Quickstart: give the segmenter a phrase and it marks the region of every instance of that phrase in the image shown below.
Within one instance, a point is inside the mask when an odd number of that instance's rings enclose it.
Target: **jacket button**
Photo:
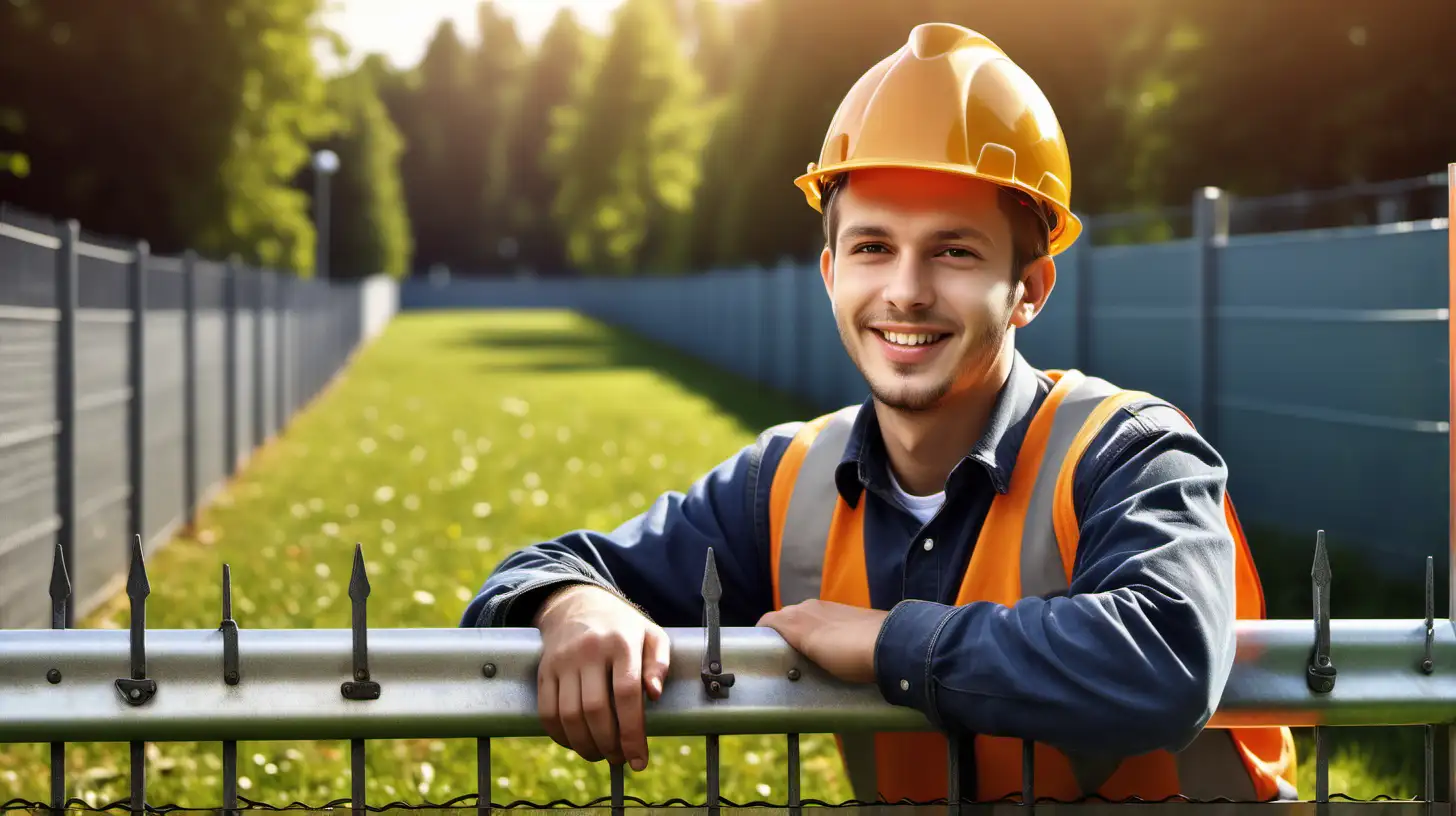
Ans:
[[[909,685],[908,680],[902,679],[899,684],[902,691],[909,691]]]
[[[934,543],[932,538],[928,538],[924,540],[922,547],[925,551],[929,551],[933,549]]]

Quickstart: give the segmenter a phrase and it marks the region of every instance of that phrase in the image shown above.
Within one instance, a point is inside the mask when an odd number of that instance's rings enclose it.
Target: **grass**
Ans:
[[[220,566],[231,564],[235,616],[243,628],[348,627],[347,579],[355,541],[363,542],[371,580],[371,627],[451,626],[504,553],[577,527],[609,529],[639,512],[664,490],[682,488],[772,423],[813,415],[812,409],[643,341],[564,312],[477,312],[402,315],[280,439],[261,450],[196,525],[149,560],[149,628],[214,628],[220,611]],[[240,795],[277,806],[300,801],[313,806],[350,796],[347,742],[240,742]],[[440,802],[475,792],[474,742],[466,740],[375,740],[368,744],[368,801]],[[493,741],[494,801],[586,801],[609,792],[606,764],[590,764],[543,738]],[[1337,733],[1331,790],[1363,798],[1382,793],[1408,796],[1418,792],[1420,732],[1414,728]],[[219,743],[149,745],[148,802],[204,808],[220,804],[221,751]],[[774,737],[724,737],[722,794],[731,801],[783,800],[783,739]],[[652,801],[705,798],[700,739],[653,738],[651,767],[628,778],[627,793]],[[85,744],[67,748],[69,792],[96,807],[128,797],[127,745]],[[0,800],[47,800],[48,752],[43,744],[0,748]],[[1307,615],[1307,547],[1263,537],[1258,546],[1271,571],[1297,562],[1271,589],[1271,612]],[[829,738],[809,736],[804,745],[804,797],[835,801],[850,797]],[[80,622],[85,627],[126,627],[128,614],[123,595]],[[1312,795],[1312,747],[1302,744],[1302,793]],[[1360,573],[1336,568],[1337,582]]]

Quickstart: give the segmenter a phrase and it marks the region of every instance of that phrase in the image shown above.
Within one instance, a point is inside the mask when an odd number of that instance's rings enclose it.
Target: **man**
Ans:
[[[1069,209],[1070,168],[1061,129],[1039,88],[987,38],[957,25],[926,24],[852,86],[831,124],[818,162],[796,182],[826,222],[821,271],[845,349],[871,387],[869,401],[811,421],[774,427],[681,493],[672,492],[611,534],[579,530],[506,558],[464,615],[464,626],[539,626],[544,648],[538,683],[540,717],[552,738],[589,759],[646,766],[643,699],[660,696],[669,656],[662,626],[700,626],[699,587],[707,548],[712,546],[724,584],[723,626],[772,626],[796,649],[844,681],[875,684],[888,702],[917,709],[973,747],[962,788],[984,801],[1020,794],[1023,739],[1034,741],[1037,797],[1274,799],[1293,797],[1294,753],[1288,729],[1204,730],[1232,666],[1235,619],[1263,617],[1259,581],[1227,496],[1225,463],[1173,405],[1078,373],[1034,370],[1014,349],[1015,332],[1033,321],[1054,289],[1056,256],[1075,240],[1081,227]],[[937,733],[840,737],[857,800],[926,801],[946,796],[945,738]]]

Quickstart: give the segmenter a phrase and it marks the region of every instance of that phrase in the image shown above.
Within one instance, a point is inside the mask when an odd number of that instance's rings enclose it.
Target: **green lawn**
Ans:
[[[370,625],[382,627],[452,626],[494,564],[510,550],[579,526],[609,529],[643,509],[663,490],[680,489],[774,422],[811,416],[810,408],[566,312],[403,315],[275,443],[260,451],[189,536],[176,540],[150,561],[149,628],[214,628],[219,617],[221,564],[231,564],[235,617],[243,628],[348,627],[347,584],[354,542],[362,542],[371,569]],[[347,742],[240,743],[240,794],[256,802],[318,804],[350,796]],[[368,787],[370,804],[442,802],[474,791],[474,742],[464,740],[370,741]],[[585,801],[609,793],[607,766],[587,763],[543,738],[493,742],[494,801]],[[220,804],[220,744],[151,745],[148,802],[202,808]],[[782,737],[727,737],[723,741],[722,793],[732,801],[784,800]],[[627,794],[653,801],[704,799],[701,740],[656,738],[649,770],[628,777]],[[68,754],[70,793],[96,806],[128,797],[127,745],[71,745]],[[1353,755],[1337,764],[1331,790],[1358,796],[1415,793],[1409,751],[1394,751],[1386,737],[1379,756]],[[42,744],[0,748],[0,800],[48,798],[48,751]],[[807,737],[804,746],[804,796],[833,802],[850,796],[828,738]],[[126,627],[128,620],[124,596],[82,622],[87,627]],[[1314,792],[1305,751],[1304,793]],[[1401,745],[1419,746],[1419,732],[1411,729]]]

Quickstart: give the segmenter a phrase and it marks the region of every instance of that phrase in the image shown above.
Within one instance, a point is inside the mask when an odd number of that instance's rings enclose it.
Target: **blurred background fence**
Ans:
[[[1376,568],[1418,570],[1426,554],[1436,552],[1442,576],[1448,572],[1448,221],[1445,173],[1381,185],[1235,201],[1216,189],[1199,190],[1184,211],[1091,217],[1087,239],[1058,258],[1058,283],[1045,311],[1016,340],[1030,363],[1042,368],[1074,368],[1162,396],[1183,408],[1226,457],[1242,522],[1256,532],[1312,539],[1315,528],[1326,529],[1332,548],[1362,552]],[[777,269],[715,270],[692,276],[571,279],[408,278],[401,287],[401,309],[556,307],[576,310],[662,342],[768,387],[801,397],[825,411],[866,398],[867,386],[843,350],[816,262],[786,262]],[[1129,242],[1161,234],[1166,240]]]
[[[59,223],[0,206],[0,629],[50,626],[48,584],[55,543],[61,541],[74,592],[67,623],[88,613],[125,576],[129,540],[140,534],[148,552],[171,535],[344,366],[353,351],[382,328],[397,307],[396,282],[386,278],[325,282],[193,256],[152,256],[144,243],[124,243],[82,233],[75,221]]]

